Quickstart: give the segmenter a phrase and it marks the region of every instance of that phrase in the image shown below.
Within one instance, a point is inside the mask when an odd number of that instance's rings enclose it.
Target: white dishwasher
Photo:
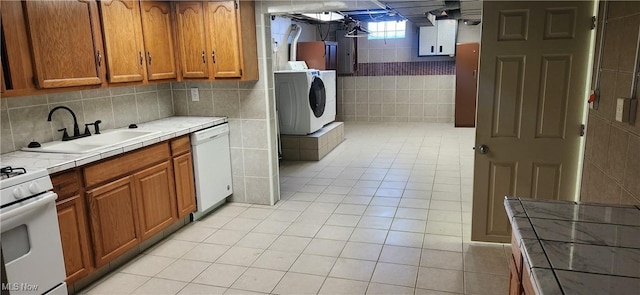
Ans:
[[[232,175],[229,142],[229,125],[226,123],[192,133],[191,137],[197,205],[197,210],[192,215],[193,220],[199,219],[225,202],[227,197],[233,193],[232,184]]]

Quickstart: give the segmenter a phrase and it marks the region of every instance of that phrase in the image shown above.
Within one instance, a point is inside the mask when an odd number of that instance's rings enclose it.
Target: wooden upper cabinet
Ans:
[[[108,0],[100,1],[100,9],[106,55],[108,82],[113,83],[143,81],[145,68],[143,55],[144,49],[142,38],[142,33],[139,4],[138,1]]]
[[[237,1],[222,1],[220,2],[207,2],[207,8],[206,21],[208,25],[208,34],[211,38],[210,43],[210,50],[213,61],[213,74],[214,78],[238,78],[242,77],[242,47],[240,46],[241,34],[239,28],[240,24],[240,20]]]
[[[37,85],[41,88],[51,88],[88,85],[98,85],[102,83],[101,65],[103,57],[96,2],[92,0],[74,1],[27,1],[23,2],[28,35],[31,45],[33,64]]]
[[[146,50],[146,57],[148,80],[172,79],[177,77],[176,63],[175,59],[173,33],[172,31],[170,2],[158,1],[141,1],[141,8],[143,39]]]
[[[209,78],[209,64],[208,66],[209,55],[207,47],[207,38],[205,28],[203,2],[176,2],[176,12],[177,32],[180,55],[180,62],[183,78]]]

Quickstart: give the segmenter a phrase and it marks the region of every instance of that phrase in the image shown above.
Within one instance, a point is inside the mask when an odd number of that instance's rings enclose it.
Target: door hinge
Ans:
[[[237,10],[239,8],[238,1],[236,1],[238,0],[234,1],[235,9]]]
[[[591,21],[592,19],[591,30],[594,30],[597,26],[597,20],[596,16],[592,16]]]
[[[585,124],[581,124],[580,137],[581,135],[581,137],[585,135],[585,128],[586,128]]]

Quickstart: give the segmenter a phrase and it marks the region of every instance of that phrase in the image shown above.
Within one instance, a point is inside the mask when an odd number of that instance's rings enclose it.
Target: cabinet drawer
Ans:
[[[73,170],[57,173],[51,176],[51,180],[53,185],[53,189],[56,194],[58,194],[58,201],[60,201],[73,196],[77,194],[80,190],[82,186],[81,179],[79,174],[79,170],[73,168]]]
[[[131,152],[118,157],[94,164],[89,165],[84,168],[84,175],[86,186],[89,187],[129,174],[135,171],[169,159],[170,153],[168,142],[163,142],[140,150]]]
[[[190,139],[189,135],[184,135],[184,136],[171,140],[171,150],[172,154],[174,157],[185,153],[190,151]]]

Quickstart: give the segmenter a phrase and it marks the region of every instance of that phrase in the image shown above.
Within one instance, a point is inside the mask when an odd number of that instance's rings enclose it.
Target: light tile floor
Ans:
[[[456,129],[446,124],[406,123],[349,123],[345,126],[346,140],[323,160],[315,162],[283,162],[280,167],[281,201],[274,206],[266,206],[228,203],[203,220],[190,224],[84,291],[89,294],[244,294],[264,293],[287,294],[507,294],[509,245],[470,242],[474,129]]]

